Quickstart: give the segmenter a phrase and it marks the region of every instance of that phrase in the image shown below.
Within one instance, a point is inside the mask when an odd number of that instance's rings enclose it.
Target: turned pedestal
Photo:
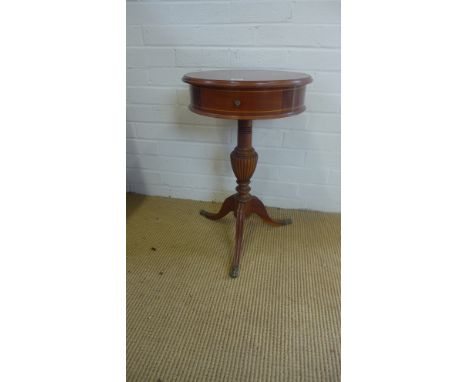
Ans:
[[[218,220],[225,216],[232,211],[236,219],[236,226],[235,249],[230,272],[230,276],[234,278],[238,277],[245,219],[252,213],[258,214],[264,222],[274,226],[280,226],[292,223],[290,219],[280,220],[274,220],[269,216],[263,203],[256,197],[250,194],[250,180],[256,168],[258,156],[252,145],[252,119],[261,119],[280,118],[300,113],[305,110],[304,102],[305,86],[313,80],[307,74],[277,71],[247,70],[221,70],[214,71],[191,73],[185,75],[183,80],[190,84],[191,103],[190,110],[199,114],[220,118],[236,119],[238,124],[237,145],[230,155],[232,168],[237,180],[236,193],[226,199],[217,213],[213,213],[202,210],[200,214],[211,220]]]
[[[282,220],[274,220],[269,216],[263,203],[256,197],[250,194],[250,180],[255,170],[258,158],[258,156],[252,145],[252,120],[239,120],[238,123],[237,145],[230,155],[232,168],[237,180],[236,193],[228,197],[223,203],[218,213],[211,213],[201,209],[200,214],[212,220],[217,220],[225,216],[232,211],[236,219],[236,229],[235,250],[230,273],[230,276],[234,278],[239,275],[239,264],[242,248],[243,231],[244,221],[252,212],[261,217],[263,221],[275,227],[292,223],[290,219]]]

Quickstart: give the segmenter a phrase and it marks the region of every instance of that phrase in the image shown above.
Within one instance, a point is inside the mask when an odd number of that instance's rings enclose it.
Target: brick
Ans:
[[[205,2],[187,3],[170,4],[170,24],[201,24],[224,23],[228,23],[230,18],[229,13],[229,2],[223,2],[218,3],[210,2]]]
[[[230,50],[225,48],[178,48],[175,52],[175,60],[177,66],[188,66],[211,67],[230,67]]]
[[[161,184],[161,175],[158,173],[150,171],[147,171],[139,169],[129,169],[131,170],[127,170],[127,182],[131,184],[133,183],[156,184]]]
[[[341,209],[340,197],[330,197],[332,196],[324,197],[315,197],[312,195],[307,198],[302,200],[304,200],[305,209],[310,210],[323,212],[334,213],[339,213]]]
[[[302,114],[295,115],[287,118],[283,118],[270,120],[259,120],[254,122],[254,126],[253,133],[257,128],[278,129],[306,129],[308,124],[309,114],[307,113],[300,113]]]
[[[127,75],[126,79],[127,81],[127,85],[148,85],[150,80],[149,79],[149,74],[147,70],[145,69],[127,69]]]
[[[154,104],[159,104],[166,105],[177,104],[177,96],[176,89],[172,88],[165,88],[143,87],[127,87],[127,103]]]
[[[340,10],[341,6],[339,1],[309,1],[305,2],[293,2],[292,19],[293,23],[306,23],[311,24],[315,23],[322,24],[340,24]]]
[[[301,209],[305,208],[306,201],[302,199],[296,198],[298,197],[290,198],[273,197],[267,196],[262,196],[262,201],[270,210],[268,211],[273,218],[282,218],[281,212],[276,212],[275,210],[271,210],[272,207],[294,209]],[[287,217],[289,216],[284,216]]]
[[[181,124],[187,124],[224,127],[234,127],[234,122],[227,120],[211,118],[196,114],[190,111],[185,107],[179,107],[175,105],[143,105],[134,104],[130,105],[127,105],[127,120],[131,122],[159,122]]]
[[[191,158],[185,169],[187,171],[193,173],[205,174],[210,175],[220,175],[224,176],[233,177],[233,173],[231,167],[231,163],[227,160],[215,160],[195,159]]]
[[[313,81],[308,87],[309,91],[325,93],[341,93],[341,77],[340,73],[328,72],[330,73],[324,72],[315,72],[313,73],[308,73],[313,76]]]
[[[233,193],[228,191],[221,191],[193,189],[187,188],[177,188],[171,190],[171,196],[175,198],[188,199],[196,200],[209,201],[222,202],[228,196]],[[213,209],[220,207],[218,206],[213,206]]]
[[[127,168],[138,167],[136,168],[140,167],[140,158],[138,155],[134,155],[130,154],[126,156],[126,164]]]
[[[162,105],[158,106],[134,105],[127,105],[127,120],[137,122],[172,122],[174,119],[177,112],[176,108]]]
[[[190,95],[189,88],[190,87],[186,86],[182,89],[178,89],[176,90],[177,96],[177,104],[183,106],[188,106],[190,103]]]
[[[318,210],[323,211],[338,212],[340,209],[340,187],[328,185],[299,185],[298,197],[305,200],[305,205],[307,209]]]
[[[140,3],[127,3],[126,16],[126,21],[128,25],[137,24],[166,24],[170,22],[170,8],[168,4]]]
[[[282,131],[276,129],[255,127],[253,130],[253,141],[255,147],[280,147],[282,144],[283,135]],[[237,138],[237,131],[233,129],[233,141],[235,142]]]
[[[141,168],[148,169],[156,171],[180,171],[186,167],[188,162],[187,158],[173,157],[170,158],[162,156],[142,155],[139,157],[139,161]]]
[[[251,26],[227,25],[217,25],[215,26],[207,25],[187,26],[181,25],[175,26],[143,26],[143,38],[145,45],[171,46],[176,45],[218,46],[241,45],[252,45],[255,37],[255,27]]]
[[[306,49],[296,50],[289,50],[289,58],[288,67],[294,69],[321,70],[340,70],[340,50],[311,49],[307,50]]]
[[[291,167],[278,167],[278,172],[279,178],[283,181],[298,183],[303,183],[326,184],[327,182],[329,173],[328,169],[324,168],[313,168]]]
[[[340,113],[341,109],[341,96],[338,94],[316,93],[307,92],[306,95],[305,103],[307,110],[313,112]]]
[[[254,26],[234,25],[220,25],[218,26],[200,26],[196,34],[197,38],[196,45],[233,46],[252,45],[255,38],[256,29]]]
[[[304,164],[308,167],[331,168],[335,169],[339,169],[341,164],[341,156],[339,151],[307,151]]]
[[[230,66],[235,67],[239,67],[246,68],[244,67],[261,68],[276,68],[287,67],[288,63],[288,52],[284,49],[266,49],[244,48],[242,49],[232,49],[230,52]]]
[[[158,146],[157,142],[148,141],[144,141],[131,139],[127,139],[127,153],[132,154],[150,154],[154,155],[158,153]]]
[[[259,156],[259,162],[264,164],[283,165],[292,165],[301,166],[304,164],[305,152],[300,150],[269,149],[265,148],[257,148],[256,150]]]
[[[160,144],[159,149],[161,155],[172,155],[176,154],[182,157],[213,159],[224,160],[229,157],[232,148],[227,145],[213,144],[206,144],[183,142],[175,142],[167,141]]]
[[[170,46],[187,44],[191,44],[195,42],[195,37],[193,33],[198,27],[191,27],[160,25],[153,25],[149,26],[142,26],[143,37],[144,45],[165,45]]]
[[[312,197],[321,198],[326,198],[335,199],[340,196],[340,187],[329,185],[312,185],[300,185],[299,187],[298,196],[301,197],[314,198]]]
[[[169,66],[173,66],[175,62],[175,57],[173,49],[165,48],[159,48],[139,47],[137,48],[127,48],[127,66],[131,68],[132,67],[146,67]]]
[[[190,125],[168,124],[135,123],[137,134],[139,138],[144,139],[172,140],[187,141],[211,142],[216,143],[229,143],[230,141],[229,130],[216,128]]]
[[[297,184],[292,184],[288,183],[267,181],[253,177],[251,184],[253,194],[262,195],[268,195],[282,197],[296,197],[298,188]]]
[[[328,182],[327,182],[328,184],[340,186],[341,184],[341,171],[335,170],[330,170],[329,173]]]
[[[182,78],[187,72],[191,72],[200,71],[200,69],[192,68],[152,68],[148,69],[150,81],[153,85],[166,86],[179,86],[183,85]]]
[[[262,46],[293,46],[322,47],[331,48],[340,47],[340,26],[334,25],[325,26],[307,25],[261,25],[257,26],[256,44]]]
[[[292,148],[314,150],[340,150],[340,134],[313,133],[294,131],[288,131],[290,132],[285,132],[283,146],[287,148]]]
[[[248,1],[250,2],[231,2],[230,9],[230,20],[233,22],[239,22],[243,23],[248,22],[277,22],[288,21],[291,17],[291,4],[288,2],[254,2]]]
[[[253,176],[257,179],[272,180],[281,180],[278,174],[278,168],[277,166],[267,165],[260,163],[262,164],[257,164],[257,166],[255,172]]]
[[[308,130],[319,132],[338,133],[340,132],[341,118],[340,114],[322,113],[311,113],[310,116],[307,127]]]
[[[143,42],[141,28],[138,26],[127,26],[126,35],[126,45],[129,46],[139,46],[143,45]]]
[[[127,122],[126,125],[126,134],[127,138],[136,138],[136,133],[135,126],[131,123]]]
[[[140,166],[143,168],[151,169],[159,171],[172,172],[200,174],[212,175],[233,176],[230,162],[225,160],[200,159],[180,157],[178,153],[173,153],[178,156],[171,157],[169,156],[153,156],[149,155],[147,156],[143,155],[139,157]]]
[[[235,179],[231,177],[214,176],[195,174],[164,173],[161,173],[161,178],[162,184],[171,187],[182,187],[204,189],[220,191],[229,190],[233,190],[236,184]]]

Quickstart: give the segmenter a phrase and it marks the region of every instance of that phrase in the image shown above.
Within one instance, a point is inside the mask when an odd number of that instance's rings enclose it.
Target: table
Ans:
[[[305,110],[304,102],[306,85],[312,82],[312,78],[308,74],[282,71],[262,70],[216,70],[188,73],[183,77],[183,81],[190,85],[190,110],[199,114],[216,118],[233,119],[238,121],[237,145],[230,155],[232,168],[237,180],[236,193],[226,198],[217,214],[201,210],[200,214],[209,219],[214,220],[220,219],[232,211],[236,219],[235,250],[230,272],[230,277],[235,278],[239,276],[239,265],[242,249],[244,220],[252,213],[257,214],[264,222],[274,226],[280,226],[292,223],[290,219],[280,220],[272,220],[260,199],[250,194],[250,180],[256,168],[258,156],[252,145],[252,120],[282,118],[300,113]]]

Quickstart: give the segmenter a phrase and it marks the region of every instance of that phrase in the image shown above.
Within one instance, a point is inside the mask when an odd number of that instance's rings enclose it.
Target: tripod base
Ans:
[[[218,220],[222,218],[232,211],[236,218],[236,244],[234,256],[231,267],[230,276],[236,279],[239,275],[239,264],[242,248],[243,230],[244,220],[253,213],[257,214],[264,222],[276,227],[286,225],[292,223],[291,219],[276,220],[271,218],[267,212],[265,207],[261,200],[254,196],[249,195],[247,199],[241,197],[239,192],[228,197],[223,203],[220,209],[217,213],[211,213],[204,210],[199,211],[201,215],[211,220]]]

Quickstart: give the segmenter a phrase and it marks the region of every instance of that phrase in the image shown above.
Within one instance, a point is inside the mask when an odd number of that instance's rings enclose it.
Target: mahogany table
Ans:
[[[230,196],[224,201],[220,210],[216,213],[212,213],[202,210],[200,214],[211,220],[218,220],[232,211],[236,219],[236,228],[235,251],[230,272],[230,276],[234,278],[239,276],[239,264],[242,248],[244,219],[253,213],[261,217],[264,222],[274,226],[280,226],[292,223],[290,219],[282,220],[274,220],[269,216],[263,203],[256,197],[250,194],[250,180],[255,170],[258,156],[252,145],[252,120],[280,118],[298,114],[305,110],[304,99],[306,85],[312,82],[312,78],[308,74],[279,71],[261,70],[218,70],[210,71],[187,73],[182,80],[190,85],[191,111],[203,115],[217,118],[234,119],[238,121],[237,146],[230,155],[232,168],[237,180],[236,193]]]

